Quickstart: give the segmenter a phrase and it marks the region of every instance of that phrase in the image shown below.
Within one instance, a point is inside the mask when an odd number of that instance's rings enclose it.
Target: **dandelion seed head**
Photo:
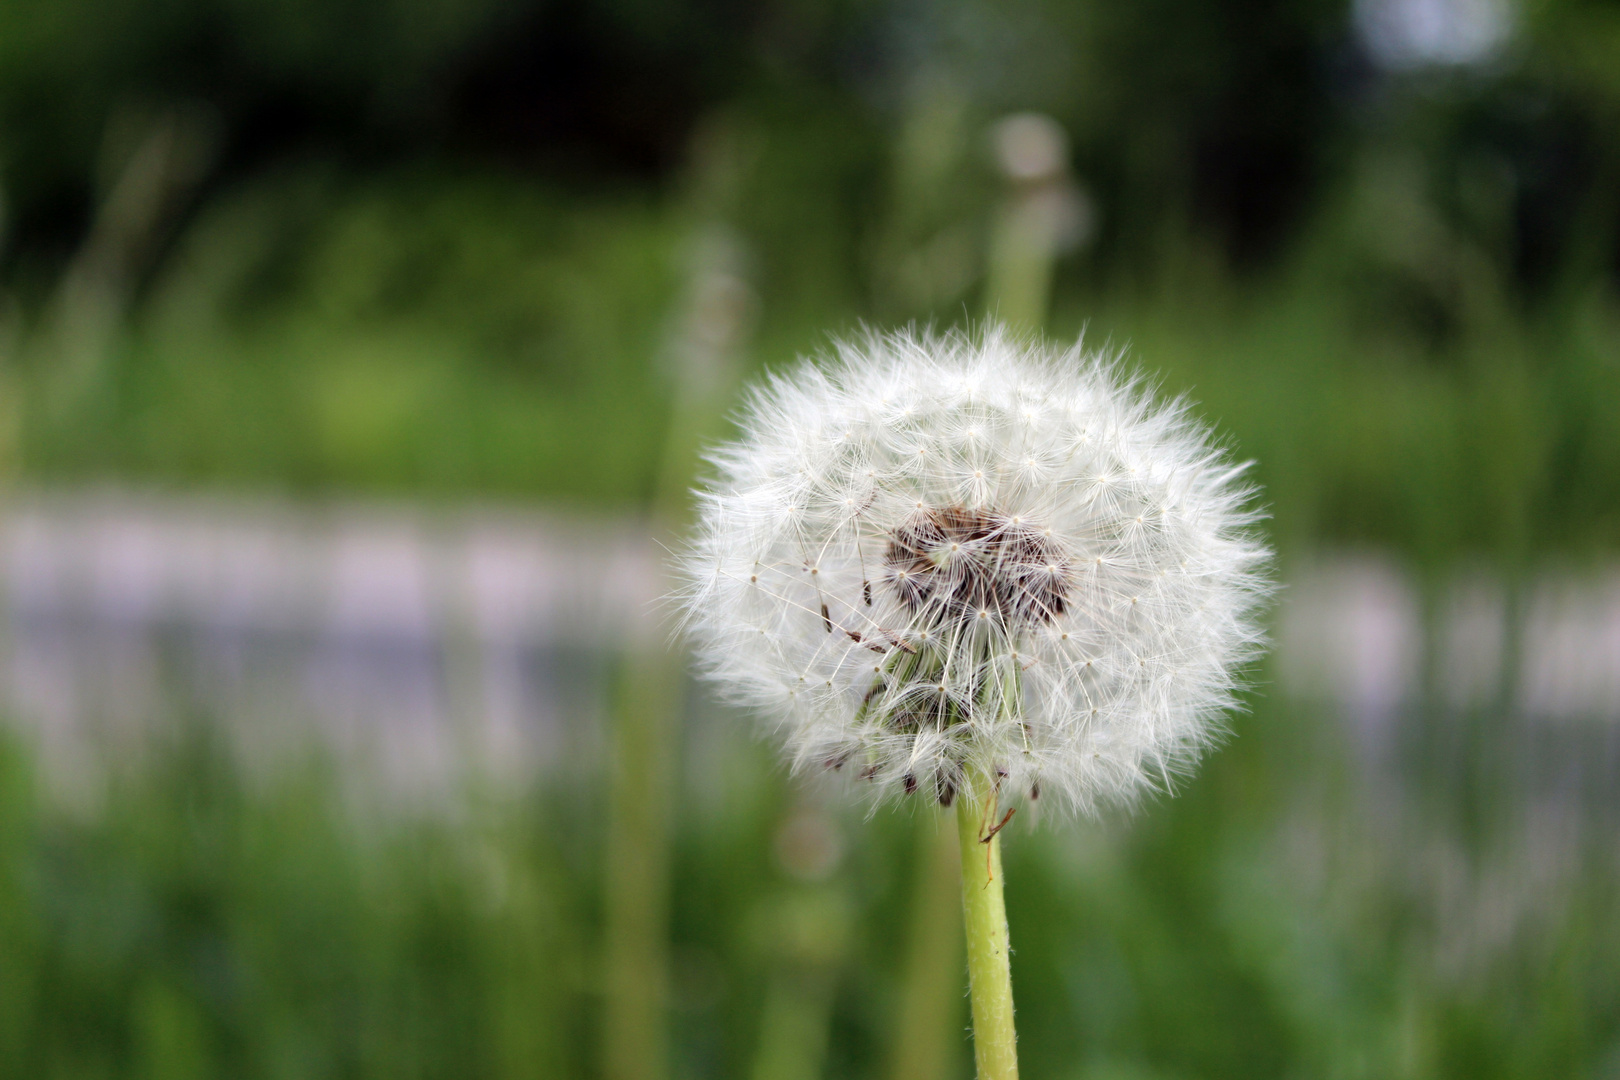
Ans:
[[[1264,644],[1256,616],[1268,593],[1269,552],[1255,531],[1254,489],[1182,400],[1163,402],[1113,357],[1028,343],[992,327],[977,335],[876,334],[838,346],[835,355],[775,375],[754,388],[741,415],[739,438],[713,452],[714,478],[699,494],[699,525],[680,561],[683,615],[703,671],[731,698],[774,722],[796,766],[841,770],[882,797],[924,792],[947,803],[976,776],[1004,776],[1004,791],[1034,793],[1080,814],[1131,801],[1187,772],[1220,733],[1238,687],[1238,671]]]

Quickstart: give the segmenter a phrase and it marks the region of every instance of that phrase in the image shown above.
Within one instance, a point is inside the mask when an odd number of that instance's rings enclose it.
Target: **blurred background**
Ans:
[[[963,1080],[972,1073],[952,868],[929,806],[877,811],[786,776],[771,749],[685,677],[657,602],[702,442],[722,437],[738,384],[861,326],[968,326],[985,315],[1128,354],[1257,462],[1285,586],[1236,736],[1179,793],[1128,816],[1075,824],[1021,814],[1005,835],[1022,1057],[1028,1075],[1063,1080],[1620,1078],[1620,10],[1603,0],[764,0],[7,0],[0,21],[0,1075],[33,1078],[685,1078]]]

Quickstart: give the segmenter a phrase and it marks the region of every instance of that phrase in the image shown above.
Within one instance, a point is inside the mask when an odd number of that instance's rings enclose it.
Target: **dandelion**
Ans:
[[[711,456],[717,475],[701,494],[699,531],[681,561],[683,610],[702,668],[733,699],[778,724],[795,769],[821,768],[854,777],[880,798],[926,798],[957,807],[964,853],[965,891],[977,1050],[982,1076],[1015,1076],[997,833],[1021,798],[1055,801],[1063,810],[1087,815],[1169,787],[1218,736],[1237,687],[1236,670],[1261,647],[1256,613],[1267,592],[1268,551],[1254,532],[1253,487],[1182,400],[1164,403],[1114,359],[1027,343],[993,327],[980,335],[874,335],[840,346],[831,362],[802,364],[755,387],[742,412],[739,438]],[[1004,1032],[986,1031],[992,1013],[1004,1013]]]

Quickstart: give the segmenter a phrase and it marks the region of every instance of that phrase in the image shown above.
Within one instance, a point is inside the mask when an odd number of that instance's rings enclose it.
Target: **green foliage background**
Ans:
[[[718,226],[737,239],[758,309],[745,364],[779,366],[862,324],[966,324],[983,308],[982,249],[1000,191],[981,146],[984,126],[1009,109],[1044,109],[1073,135],[1073,166],[1100,208],[1095,242],[1059,262],[1049,332],[1128,351],[1258,461],[1285,573],[1323,549],[1372,546],[1405,560],[1431,606],[1456,566],[1485,564],[1511,584],[1546,566],[1606,566],[1620,545],[1620,23],[1612,4],[1566,0],[1521,6],[1504,55],[1481,66],[1381,72],[1358,46],[1345,5],[1317,0],[730,4],[611,0],[496,5],[483,0],[61,2],[0,4],[0,175],[7,210],[0,259],[0,458],[18,486],[118,483],[181,489],[539,501],[622,514],[652,499],[670,418],[672,337],[696,238]],[[58,806],[37,791],[26,745],[0,755],[0,1075],[24,1077],[494,1077],[595,1075],[600,766],[518,801],[470,795],[451,817],[357,818],[329,764],[254,782],[212,740],[204,717],[183,726],[152,767],[114,776],[93,811]],[[1591,774],[1571,787],[1514,765],[1557,758],[1503,703],[1460,720],[1416,709],[1406,779],[1428,825],[1477,885],[1538,797],[1566,798],[1582,828],[1583,860],[1504,943],[1447,961],[1445,914],[1424,898],[1435,860],[1427,833],[1392,851],[1369,812],[1353,749],[1334,719],[1261,690],[1236,739],[1185,792],[1129,821],[1018,832],[1008,850],[1022,1045],[1028,1075],[1111,1080],[1187,1077],[1620,1077],[1614,735],[1597,733]],[[738,1075],[749,1069],[771,957],[744,929],[786,884],[770,853],[789,790],[762,748],[741,747],[687,799],[676,831],[677,1076]],[[906,816],[843,821],[852,848],[838,882],[859,915],[837,981],[828,1075],[879,1075],[891,1033],[912,850]],[[169,194],[135,237],[117,238],[120,183],[159,132],[173,134]],[[897,286],[905,259],[944,237],[967,251],[963,280],[926,296]]]

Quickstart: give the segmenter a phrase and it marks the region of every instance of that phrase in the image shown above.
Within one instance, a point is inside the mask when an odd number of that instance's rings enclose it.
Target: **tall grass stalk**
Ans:
[[[658,1080],[668,1074],[667,1042],[669,837],[684,668],[681,657],[649,634],[631,646],[622,668],[614,718],[606,872],[604,974],[607,997],[603,1029],[603,1061],[607,1080]],[[737,170],[732,139],[700,137],[694,147],[694,206],[704,221],[693,230],[686,296],[680,307],[681,322],[669,349],[674,368],[674,394],[652,507],[651,526],[655,536],[670,537],[681,531],[688,515],[688,487],[697,467],[698,448],[718,420],[742,348],[751,332],[755,295],[744,279],[745,252],[723,224],[728,184],[722,180]]]
[[[962,1026],[961,965],[961,909],[955,898],[960,886],[958,839],[944,816],[925,811],[914,816],[913,840],[916,852],[910,924],[900,996],[899,1018],[890,1073],[892,1080],[944,1080],[950,1073]]]

